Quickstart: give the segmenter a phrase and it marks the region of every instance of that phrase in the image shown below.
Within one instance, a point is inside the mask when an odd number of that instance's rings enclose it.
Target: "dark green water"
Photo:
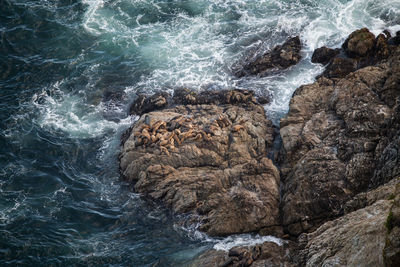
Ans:
[[[138,92],[169,91],[180,85],[198,90],[230,88],[254,89],[259,95],[271,95],[274,101],[266,107],[266,113],[276,121],[285,114],[291,94],[298,85],[310,82],[322,70],[321,66],[311,64],[309,60],[312,50],[322,45],[339,46],[351,31],[366,26],[377,33],[388,27],[392,31],[399,30],[400,0],[371,1],[317,0],[301,1],[297,0],[249,1],[108,0],[77,1],[69,0],[0,0],[0,266],[182,266],[207,248],[226,249],[234,245],[261,242],[267,238],[244,235],[219,240],[210,238],[196,231],[196,225],[184,229],[174,224],[174,217],[162,208],[141,198],[119,179],[118,167],[119,137],[135,118],[127,116],[129,104]],[[300,35],[304,45],[302,61],[292,69],[272,77],[234,79],[229,68],[253,47],[260,46],[267,49],[283,41],[290,35]]]

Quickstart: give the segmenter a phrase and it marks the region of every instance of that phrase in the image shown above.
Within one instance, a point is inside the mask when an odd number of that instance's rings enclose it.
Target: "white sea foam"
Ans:
[[[214,249],[219,250],[228,251],[232,248],[236,246],[253,246],[259,244],[261,244],[267,242],[272,242],[280,246],[282,246],[286,241],[283,240],[279,238],[272,236],[263,236],[255,235],[244,234],[240,235],[236,235],[230,236],[224,239],[217,242],[213,247]]]

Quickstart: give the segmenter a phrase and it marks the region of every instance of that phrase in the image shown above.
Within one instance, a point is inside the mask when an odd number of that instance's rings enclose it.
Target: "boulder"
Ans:
[[[320,48],[317,48],[314,52],[312,56],[311,62],[316,63],[320,63],[324,65],[328,64],[334,57],[340,53],[340,49],[332,49],[324,46]]]
[[[281,45],[276,46],[272,50],[263,53],[258,50],[249,57],[242,63],[240,67],[234,67],[234,72],[237,77],[241,77],[247,75],[254,75],[265,76],[269,75],[273,71],[286,69],[293,65],[297,64],[301,58],[300,49],[301,51],[301,43],[300,38],[297,36],[289,39]]]
[[[270,159],[265,156],[273,145],[274,126],[266,117],[263,107],[256,102],[252,92],[238,90],[200,93],[196,93],[185,90],[178,90],[173,98],[174,105],[160,110],[144,113],[125,136],[120,157],[120,167],[123,178],[134,185],[135,192],[140,193],[171,208],[177,214],[189,214],[185,218],[193,223],[201,222],[200,229],[212,236],[222,236],[231,234],[260,231],[265,234],[279,234],[279,187],[280,179],[279,172]]]
[[[375,35],[372,33],[366,28],[362,28],[351,33],[342,46],[344,50],[349,57],[362,57],[373,51],[375,44]]]
[[[283,145],[281,156],[282,200],[282,222],[286,227],[286,231],[295,236],[306,231],[312,231],[327,220],[343,215],[343,205],[357,194],[379,186],[400,175],[399,162],[399,138],[400,134],[399,113],[400,92],[398,82],[400,75],[400,47],[388,60],[377,65],[364,68],[352,73],[341,79],[329,79],[321,77],[315,83],[298,88],[291,99],[289,112],[286,118],[282,119],[280,132]]]

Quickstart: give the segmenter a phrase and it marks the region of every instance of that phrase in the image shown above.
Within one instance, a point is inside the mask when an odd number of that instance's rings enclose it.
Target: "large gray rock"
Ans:
[[[263,107],[255,102],[253,95],[247,91],[228,91],[200,94],[181,90],[176,93],[173,102],[178,105],[156,111],[144,113],[131,129],[130,133],[126,135],[120,157],[120,168],[124,178],[134,184],[135,191],[165,204],[178,214],[191,214],[193,220],[201,223],[200,229],[213,236],[219,236],[239,233],[260,231],[264,234],[279,234],[279,187],[280,179],[278,170],[267,156],[267,152],[272,146],[274,130],[272,124],[266,117]]]

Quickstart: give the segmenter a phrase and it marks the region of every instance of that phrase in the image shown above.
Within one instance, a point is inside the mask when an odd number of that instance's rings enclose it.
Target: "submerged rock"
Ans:
[[[133,126],[124,143],[120,158],[120,167],[124,178],[134,184],[135,191],[167,205],[177,214],[192,214],[192,220],[202,222],[200,229],[213,236],[220,236],[238,233],[261,231],[267,233],[279,234],[279,172],[270,159],[266,157],[268,150],[272,147],[274,130],[272,124],[266,117],[263,107],[255,102],[252,92],[236,90],[198,94],[185,90],[179,90],[173,95],[174,106],[143,114]]]
[[[253,75],[266,76],[272,71],[277,70],[281,70],[286,69],[293,65],[297,64],[301,58],[300,49],[301,51],[301,43],[300,38],[297,36],[289,39],[281,45],[276,46],[270,51],[260,54],[259,50],[253,55],[247,59],[245,61],[239,69],[234,72],[237,77],[241,77],[247,75]]]

